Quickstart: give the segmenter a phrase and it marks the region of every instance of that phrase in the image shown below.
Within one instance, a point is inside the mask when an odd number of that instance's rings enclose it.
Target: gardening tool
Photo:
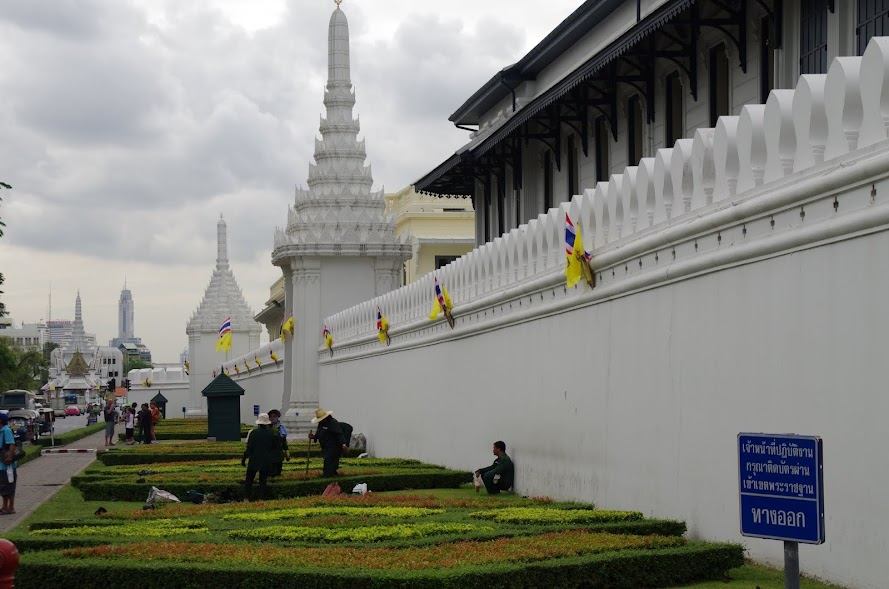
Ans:
[[[307,459],[305,473],[308,474],[309,469],[309,465],[311,450],[312,439],[310,437],[309,441],[309,445],[307,451]]]

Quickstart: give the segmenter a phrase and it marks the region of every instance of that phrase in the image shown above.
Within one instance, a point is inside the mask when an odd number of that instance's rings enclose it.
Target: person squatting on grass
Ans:
[[[290,461],[290,455],[287,442],[287,428],[279,421],[281,416],[280,411],[276,409],[272,409],[268,413],[270,421],[270,429],[278,434],[274,454],[274,461],[270,476],[278,476],[282,474],[284,460]]]
[[[319,408],[310,423],[318,425],[317,432],[308,434],[310,440],[318,440],[320,445],[323,458],[323,477],[336,477],[341,456],[348,453],[348,442],[338,421],[332,416],[332,412]]]
[[[15,514],[14,504],[17,478],[17,462],[13,460],[16,445],[14,435],[8,424],[8,417],[6,413],[1,413],[0,418],[0,449],[2,453],[2,464],[0,464],[0,496],[2,496],[2,508],[0,508],[0,515]]]
[[[271,422],[267,413],[261,413],[255,422],[258,427],[248,432],[246,449],[240,463],[247,468],[244,486],[244,502],[251,499],[253,482],[258,472],[259,480],[257,497],[260,501],[265,499],[267,479],[273,467],[276,444],[279,444],[280,435],[270,428]]]
[[[514,477],[514,467],[510,458],[506,453],[506,447],[504,441],[496,441],[493,445],[492,451],[496,458],[494,462],[491,466],[478,469],[475,474],[480,475],[487,491],[490,494],[497,494],[508,489],[512,486]]]

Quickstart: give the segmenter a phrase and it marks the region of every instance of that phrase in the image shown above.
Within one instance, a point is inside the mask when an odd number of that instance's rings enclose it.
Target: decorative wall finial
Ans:
[[[337,5],[338,9],[340,5],[342,1],[343,0],[334,0],[336,5]]]

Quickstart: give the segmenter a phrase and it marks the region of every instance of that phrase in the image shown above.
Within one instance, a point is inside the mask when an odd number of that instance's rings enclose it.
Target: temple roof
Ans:
[[[217,332],[226,318],[231,317],[232,332],[254,332],[258,334],[261,329],[259,324],[253,319],[253,312],[248,305],[229,265],[227,250],[227,225],[221,217],[217,224],[217,257],[216,266],[201,302],[187,325],[186,333],[197,332]]]

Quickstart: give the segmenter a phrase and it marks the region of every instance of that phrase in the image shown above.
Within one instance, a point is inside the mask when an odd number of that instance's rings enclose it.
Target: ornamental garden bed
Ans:
[[[101,465],[93,467],[72,478],[72,485],[82,492],[84,499],[138,501],[146,498],[152,486],[168,491],[181,498],[185,498],[190,490],[232,499],[241,497],[245,469],[240,465],[240,452],[237,458],[224,460],[163,462],[144,465]],[[323,460],[319,457],[310,459],[308,472],[303,459],[286,462],[281,476],[270,478],[267,493],[268,499],[321,494],[327,485],[335,480],[344,491],[350,491],[357,483],[367,483],[370,488],[377,491],[391,491],[407,489],[454,488],[471,480],[471,473],[451,470],[413,460],[399,459],[345,458],[340,462],[339,476],[335,479],[322,477]]]
[[[549,587],[553,586],[619,588],[666,587],[697,580],[724,578],[726,571],[743,563],[740,545],[691,542],[683,538],[684,523],[644,519],[641,513],[597,510],[593,506],[511,496],[490,497],[462,488],[446,498],[429,493],[368,494],[363,496],[311,497],[263,502],[200,505],[176,504],[153,510],[116,510],[97,516],[33,522],[27,530],[17,530],[13,539],[23,553],[16,587],[42,587],[68,578],[82,587],[106,587],[109,578],[126,577],[128,587],[143,588],[174,585],[189,588],[220,587],[254,587],[272,583],[285,586],[374,587]]]
[[[170,419],[161,419],[155,426],[156,437],[158,441],[165,440],[205,440],[208,436],[208,419],[198,419],[172,418]],[[253,426],[241,424],[241,437],[244,438]],[[125,433],[119,433],[119,441],[125,441]],[[138,428],[134,433],[138,435]]]
[[[173,462],[219,460],[240,460],[244,450],[244,442],[216,442],[194,441],[181,443],[174,442],[162,444],[143,444],[128,446],[117,446],[99,454],[97,458],[105,465],[139,465],[163,462]],[[308,442],[290,442],[289,447],[293,460],[305,462],[309,446]],[[320,451],[316,442],[310,450],[316,457]],[[350,455],[357,456],[360,450],[352,449]]]

